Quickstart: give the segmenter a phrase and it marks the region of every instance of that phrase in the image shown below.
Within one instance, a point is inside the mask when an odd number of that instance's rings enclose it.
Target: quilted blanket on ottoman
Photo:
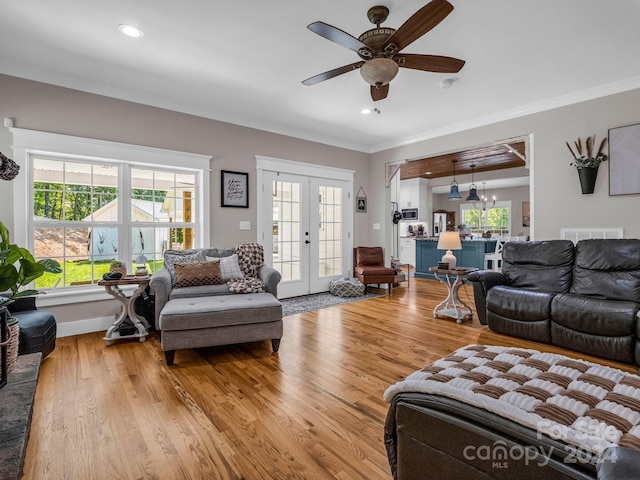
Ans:
[[[421,392],[449,397],[492,412],[554,438],[598,454],[607,447],[617,445],[640,449],[640,377],[609,367],[556,354],[539,352],[535,350],[496,346],[469,345],[458,350],[388,388],[384,395],[385,401],[390,402],[396,394],[403,392]]]

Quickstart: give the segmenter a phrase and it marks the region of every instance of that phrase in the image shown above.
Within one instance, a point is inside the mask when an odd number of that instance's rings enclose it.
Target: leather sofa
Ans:
[[[514,478],[532,480],[579,479],[616,480],[629,480],[638,478],[640,466],[640,451],[626,447],[614,446],[607,449],[599,456],[571,448],[560,440],[555,440],[493,413],[447,397],[410,392],[398,394],[394,399],[389,409],[384,429],[385,444],[392,475],[395,480],[451,480],[474,479],[482,480]]]
[[[558,240],[505,243],[502,255],[503,264],[502,272],[484,270],[471,273],[468,278],[473,284],[476,309],[480,322],[496,332],[558,346],[612,360],[633,364],[640,364],[639,322],[640,316],[640,239],[589,239],[579,241],[575,246],[569,240]]]

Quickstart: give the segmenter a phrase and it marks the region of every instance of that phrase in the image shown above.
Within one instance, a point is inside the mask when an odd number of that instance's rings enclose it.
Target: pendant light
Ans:
[[[474,169],[476,165],[474,163],[472,166],[471,164],[472,176],[472,184],[470,185],[469,194],[466,198],[465,200],[468,201],[480,201],[480,199],[477,194],[477,188],[474,182]]]
[[[455,165],[457,161],[458,160],[452,160],[453,166],[453,180],[451,184],[450,191],[450,192],[447,197],[450,200],[461,200],[462,198],[458,190],[458,183],[455,178]]]

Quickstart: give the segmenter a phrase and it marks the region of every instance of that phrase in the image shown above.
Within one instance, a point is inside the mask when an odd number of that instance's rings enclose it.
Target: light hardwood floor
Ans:
[[[432,318],[432,309],[446,293],[436,281],[410,279],[412,285],[395,288],[392,295],[287,317],[279,354],[272,354],[268,342],[176,352],[176,365],[167,368],[156,334],[144,343],[124,341],[105,348],[101,333],[58,339],[57,348],[42,364],[23,479],[45,480],[56,479],[314,479],[391,479],[383,442],[383,425],[388,405],[381,399],[386,387],[459,347],[472,343],[517,346],[547,350],[594,361],[599,359],[556,348],[495,334],[476,321],[457,324],[453,320]],[[599,361],[632,372],[632,366]],[[466,286],[461,297],[471,299],[471,286]]]

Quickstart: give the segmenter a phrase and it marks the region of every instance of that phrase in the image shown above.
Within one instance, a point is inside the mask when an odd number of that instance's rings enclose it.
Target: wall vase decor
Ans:
[[[599,167],[584,167],[577,169],[582,190],[582,194],[592,194],[594,191],[598,170]]]

